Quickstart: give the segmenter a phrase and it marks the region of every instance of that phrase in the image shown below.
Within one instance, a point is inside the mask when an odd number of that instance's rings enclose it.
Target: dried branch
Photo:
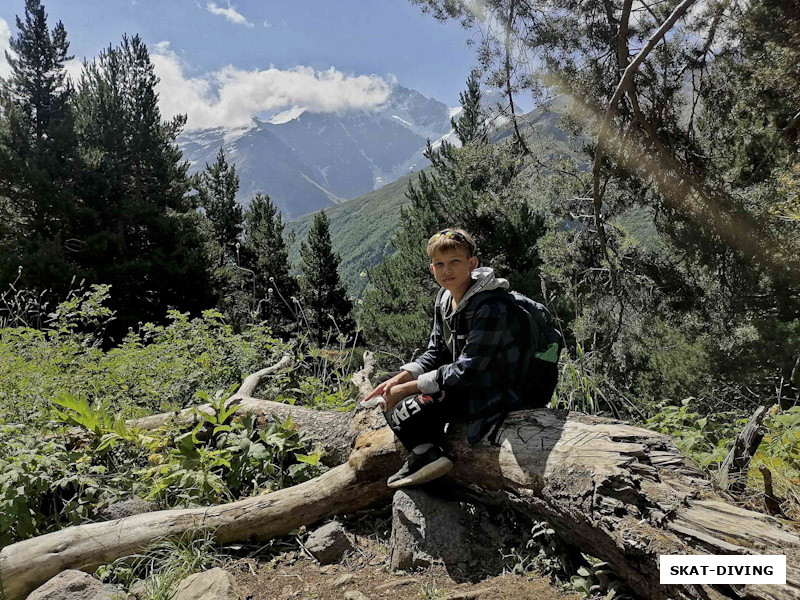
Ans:
[[[266,375],[277,371],[290,364],[292,359],[290,355],[284,355],[278,363],[260,370],[247,376],[239,389],[229,400],[245,397],[251,397],[261,379]]]

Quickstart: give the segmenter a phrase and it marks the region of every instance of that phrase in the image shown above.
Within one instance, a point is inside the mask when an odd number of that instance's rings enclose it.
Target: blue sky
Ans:
[[[231,4],[222,0],[45,0],[50,23],[64,21],[75,58],[92,58],[111,43],[117,44],[124,33],[139,33],[153,53],[157,71],[162,78],[163,112],[186,111],[197,126],[219,124],[238,125],[248,112],[262,113],[303,105],[320,110],[334,110],[347,106],[379,102],[386,92],[385,84],[393,81],[454,106],[475,61],[473,50],[465,45],[471,34],[455,23],[439,23],[406,0],[318,0],[272,1],[240,0]],[[23,12],[23,0],[2,0],[0,8],[0,48],[16,30],[14,16]]]

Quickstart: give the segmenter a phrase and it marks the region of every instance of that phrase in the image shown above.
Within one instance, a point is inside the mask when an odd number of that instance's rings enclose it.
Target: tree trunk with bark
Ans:
[[[485,440],[469,447],[463,425],[449,433],[456,466],[447,477],[465,498],[509,506],[533,518],[548,518],[563,541],[605,561],[641,597],[655,599],[800,599],[800,538],[795,524],[741,508],[726,502],[692,464],[680,454],[669,437],[613,420],[545,409],[515,412],[508,417],[494,445]],[[384,480],[399,467],[404,452],[378,411],[358,410],[341,418],[296,407],[268,403],[261,406],[306,424],[306,432],[323,432],[329,445],[340,444],[339,453],[346,461],[311,481],[264,495],[214,507],[160,511],[107,522],[78,526],[10,545],[0,551],[0,580],[6,600],[22,600],[32,590],[68,567],[90,571],[98,566],[140,551],[155,541],[201,527],[213,528],[220,543],[250,540],[264,541],[334,515],[351,513],[385,502],[392,496]],[[694,585],[659,585],[658,557],[662,554],[787,554],[787,584],[734,586]],[[370,387],[365,377],[361,389]]]

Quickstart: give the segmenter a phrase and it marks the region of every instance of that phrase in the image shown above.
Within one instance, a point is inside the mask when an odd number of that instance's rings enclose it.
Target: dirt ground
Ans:
[[[252,564],[242,560],[227,568],[235,576],[243,594],[250,600],[343,600],[348,592],[358,591],[371,600],[381,599],[404,600],[455,600],[459,599],[502,600],[577,600],[582,597],[576,593],[565,593],[550,585],[546,579],[532,575],[501,575],[488,578],[478,583],[458,582],[450,578],[445,567],[437,565],[414,573],[389,573],[385,558],[376,557],[372,560],[356,559],[340,565],[321,566],[306,558],[282,561],[275,564]],[[357,595],[353,600],[364,600]]]
[[[480,566],[435,564],[422,570],[391,572],[389,564],[390,518],[385,513],[371,515],[346,525],[353,538],[355,550],[346,554],[338,564],[323,566],[310,557],[296,540],[292,547],[287,543],[286,550],[270,557],[243,558],[232,561],[224,567],[234,575],[244,597],[250,600],[369,600],[387,599],[398,600],[456,600],[460,599],[499,600],[581,600],[582,596],[574,591],[566,591],[550,583],[550,579],[539,575],[507,549],[498,549],[498,553],[506,554],[504,569],[480,573]]]

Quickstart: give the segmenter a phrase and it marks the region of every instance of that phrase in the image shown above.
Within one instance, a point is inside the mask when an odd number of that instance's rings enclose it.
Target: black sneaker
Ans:
[[[437,446],[433,446],[420,455],[411,454],[399,471],[390,477],[387,481],[388,487],[394,489],[412,485],[418,485],[435,479],[445,474],[453,467],[453,463],[448,457],[444,455],[441,448]]]

